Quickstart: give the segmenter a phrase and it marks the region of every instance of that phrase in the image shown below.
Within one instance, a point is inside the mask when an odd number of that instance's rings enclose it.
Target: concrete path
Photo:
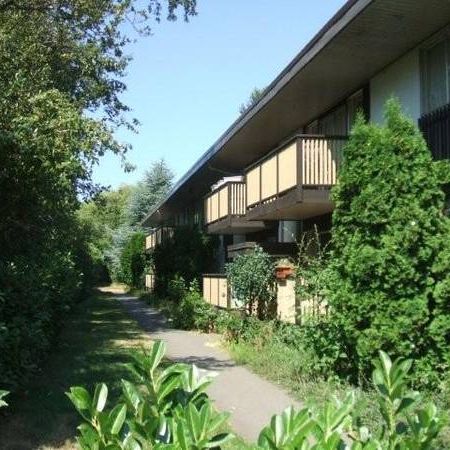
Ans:
[[[172,329],[168,327],[165,317],[160,313],[135,297],[124,295],[116,295],[132,318],[136,320],[143,330],[149,333],[151,338],[164,340],[167,345],[167,355],[169,359],[179,362],[188,363],[193,363],[210,374],[217,375],[209,388],[208,392],[219,410],[231,412],[230,424],[233,430],[244,439],[252,442],[256,440],[261,429],[268,423],[273,414],[281,412],[290,405],[299,406],[296,402],[289,397],[283,390],[254,374],[244,367],[236,365],[225,350],[220,347],[220,336],[211,334],[204,334]]]

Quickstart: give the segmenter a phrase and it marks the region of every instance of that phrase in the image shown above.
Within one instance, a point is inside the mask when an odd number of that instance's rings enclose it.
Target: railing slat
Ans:
[[[244,182],[228,182],[223,186],[210,194],[205,201],[206,208],[205,217],[205,222],[207,225],[230,216],[238,216],[245,215],[246,211],[246,187]]]
[[[450,104],[448,104],[430,113],[423,115],[419,120],[419,127],[423,134],[429,148],[434,158],[438,160],[443,159],[450,159]]]

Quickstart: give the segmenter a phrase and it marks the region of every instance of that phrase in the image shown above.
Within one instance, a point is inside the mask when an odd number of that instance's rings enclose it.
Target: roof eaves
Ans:
[[[151,216],[159,210],[189,179],[196,172],[221,149],[228,140],[234,135],[252,118],[269,103],[272,98],[285,86],[289,83],[293,76],[299,72],[320,50],[374,0],[348,0],[318,32],[293,59],[271,83],[264,89],[263,94],[260,99],[251,106],[245,113],[238,117],[224,133],[219,138],[194,164],[180,179],[163,199],[155,206],[141,222],[142,226],[149,220]],[[336,26],[344,19],[348,19],[340,27]]]

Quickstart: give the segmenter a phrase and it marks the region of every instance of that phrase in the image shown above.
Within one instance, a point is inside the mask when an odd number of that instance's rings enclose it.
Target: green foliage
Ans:
[[[275,271],[274,266],[269,255],[263,251],[261,247],[257,247],[251,252],[239,255],[230,263],[226,267],[226,272],[231,285],[233,294],[238,302],[246,306],[251,315],[256,310],[259,318],[264,318],[273,315],[274,303],[274,293]]]
[[[120,261],[120,276],[119,280],[129,286],[137,288],[142,288],[144,283],[144,269],[146,264],[145,245],[145,234],[142,232],[136,232],[130,236],[122,251]]]
[[[166,297],[169,282],[177,276],[182,277],[185,281],[188,284],[195,280],[200,280],[202,274],[209,271],[214,262],[214,253],[216,245],[216,241],[214,237],[206,235],[197,227],[184,226],[174,228],[173,237],[164,241],[154,249],[152,259],[156,276],[156,291],[159,296]]]
[[[444,214],[444,196],[440,186],[443,168],[436,169],[421,133],[411,121],[403,116],[397,103],[391,99],[386,106],[386,126],[367,124],[359,119],[346,146],[338,184],[332,192],[336,207],[333,216],[333,234],[331,259],[324,282],[327,289],[326,296],[331,308],[331,319],[335,328],[340,330],[339,342],[341,349],[333,367],[341,373],[367,375],[373,358],[380,347],[394,356],[413,358],[416,362],[417,381],[424,384],[438,382],[438,374],[448,370],[450,329],[449,301],[450,287],[450,221]]]
[[[317,412],[306,408],[299,411],[289,408],[280,415],[272,418],[270,425],[264,428],[259,437],[258,443],[261,448],[281,450],[307,449],[334,450],[342,449],[367,450],[415,450],[432,448],[439,433],[444,425],[443,419],[438,415],[435,405],[431,403],[419,408],[420,396],[419,392],[408,392],[407,379],[412,362],[398,359],[393,362],[384,352],[380,352],[380,356],[373,374],[373,380],[376,390],[380,410],[384,423],[380,433],[371,432],[367,427],[362,425],[357,412],[357,399],[354,393],[349,393],[343,402],[327,402],[323,409]]]
[[[123,260],[129,260],[135,238],[135,233],[140,233],[142,229],[140,222],[152,207],[164,197],[171,185],[172,175],[163,160],[153,164],[151,168],[145,174],[143,179],[135,186],[122,186],[115,190],[101,193],[82,205],[78,214],[80,219],[89,232],[89,248],[91,256],[101,271],[103,267],[103,282],[109,278],[115,281],[122,282],[135,286],[141,286],[140,276],[133,278],[129,263]],[[136,261],[144,260],[144,255],[138,257],[136,248]]]
[[[176,275],[175,278],[169,281],[167,293],[168,299],[176,303],[180,303],[187,293],[188,292],[188,288],[184,279],[180,275]]]
[[[4,398],[10,393],[8,391],[0,390],[0,407],[4,407],[8,405],[3,399]]]
[[[177,276],[169,282],[168,291],[168,301],[172,303],[169,311],[174,327],[181,329],[192,330],[200,330],[206,332],[213,331],[218,312],[217,309],[206,303],[201,294],[199,288],[197,281],[192,281],[188,287],[182,277]]]
[[[106,409],[108,398],[108,387],[104,384],[97,385],[93,395],[81,387],[73,387],[66,393],[83,419],[83,424],[79,426],[78,442],[81,448],[87,450],[112,448],[125,449],[129,448],[144,449],[150,448],[193,449],[220,448],[231,437],[228,433],[216,434],[227,418],[227,414],[215,412],[205,390],[211,381],[199,378],[196,367],[179,364],[161,366],[166,346],[157,340],[148,354],[137,354],[134,369],[139,385],[122,380],[122,394],[120,399],[110,410]],[[407,382],[412,361],[398,359],[392,362],[385,352],[381,352],[372,376],[383,424],[382,429],[372,431],[364,424],[358,408],[359,400],[355,392],[349,392],[343,401],[328,400],[321,409],[302,408],[299,412],[290,407],[280,415],[273,416],[271,423],[261,431],[258,440],[258,448],[275,450],[318,449],[338,450],[342,449],[363,450],[422,450],[434,448],[437,438],[445,423],[433,403],[425,404],[419,392],[409,392]]]
[[[323,314],[318,314],[314,311],[318,309],[326,310],[326,300],[325,300],[328,277],[329,247],[328,234],[321,233],[315,228],[312,232],[303,234],[298,245],[298,258],[296,268],[296,285],[295,285],[297,300],[299,303],[306,302],[315,306],[314,310],[308,313],[307,308],[303,309],[304,314],[299,321],[303,324],[314,322],[321,322],[326,318]]]
[[[127,225],[127,221],[126,210],[133,187],[124,185],[115,190],[102,192],[89,201],[82,204],[77,212],[79,221],[86,230],[89,252],[92,259],[96,266],[96,278],[98,282],[108,282],[113,275],[116,281],[120,270],[120,255],[124,243],[116,237],[119,235],[128,237],[132,232]],[[121,232],[125,227],[126,233]]]
[[[153,163],[150,169],[146,171],[142,181],[138,183],[132,193],[126,212],[129,224],[138,226],[145,217],[166,195],[172,186],[173,174],[163,159]]]
[[[254,88],[251,93],[247,102],[245,103],[240,105],[239,112],[242,116],[244,114],[263,97],[265,89]]]
[[[104,242],[93,246],[95,229],[76,215],[80,198],[88,198],[100,190],[92,181],[92,169],[108,150],[123,158],[128,147],[118,142],[112,134],[118,126],[135,129],[136,123],[125,117],[128,108],[119,97],[126,87],[122,80],[129,59],[123,51],[130,39],[122,33],[124,21],[138,20],[142,31],[148,31],[148,19],[161,17],[161,2],[151,0],[146,6],[132,0],[92,2],[83,0],[65,1],[56,6],[54,0],[19,0],[0,2],[0,213],[0,385],[15,388],[27,379],[50,350],[52,342],[72,304],[86,293],[92,282],[93,263],[99,263],[97,248],[103,249]],[[195,1],[175,1],[168,2],[168,16],[173,19],[180,5],[187,17],[195,13]]]
[[[215,412],[205,390],[211,381],[200,378],[196,367],[179,364],[170,365],[164,368],[161,364],[165,353],[165,344],[157,340],[148,354],[137,354],[133,369],[139,381],[139,386],[123,379],[121,400],[109,410],[105,409],[108,398],[108,387],[104,384],[97,385],[92,396],[83,387],[72,387],[67,394],[84,421],[79,427],[78,443],[83,450],[105,449],[109,448],[142,450],[151,448],[180,449],[184,450],[218,448],[231,438],[230,434],[217,432],[228,418],[227,414]]]

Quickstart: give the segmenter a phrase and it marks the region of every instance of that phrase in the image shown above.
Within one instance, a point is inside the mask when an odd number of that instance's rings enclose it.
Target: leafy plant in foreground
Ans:
[[[214,410],[205,390],[211,381],[200,378],[196,367],[179,364],[174,364],[162,369],[161,364],[166,348],[163,342],[154,342],[150,353],[137,355],[133,370],[139,381],[139,386],[122,379],[122,395],[120,401],[110,410],[105,409],[108,397],[108,387],[104,384],[97,384],[93,397],[83,387],[72,387],[67,394],[85,422],[78,427],[80,434],[77,440],[82,450],[123,449],[143,450],[150,449],[164,449],[197,450],[219,447],[232,436],[227,433],[217,433],[228,417],[226,413],[218,413]]]
[[[8,405],[3,399],[5,397],[10,393],[8,391],[0,390],[0,407],[4,407]]]
[[[445,424],[437,412],[435,405],[431,403],[423,407],[419,406],[421,398],[419,392],[407,392],[407,381],[412,361],[398,359],[392,362],[386,353],[380,351],[380,357],[375,363],[373,379],[383,423],[381,431],[373,433],[366,427],[360,425],[361,420],[354,411],[358,400],[353,392],[349,393],[343,402],[328,402],[318,413],[306,408],[299,411],[289,408],[279,415],[273,417],[270,424],[262,430],[258,442],[259,446],[265,449],[280,450],[336,450],[341,449],[364,450],[420,450],[431,449],[434,441]]]

